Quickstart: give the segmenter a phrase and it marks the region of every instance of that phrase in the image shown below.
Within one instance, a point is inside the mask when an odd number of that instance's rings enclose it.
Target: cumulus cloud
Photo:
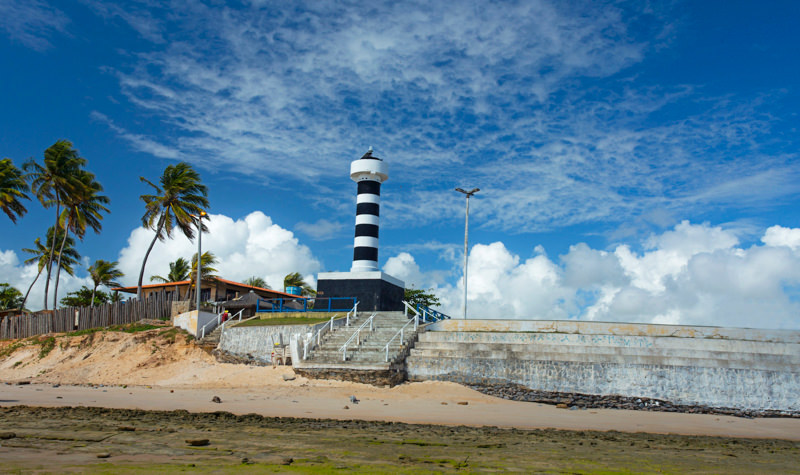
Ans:
[[[763,232],[762,244],[743,248],[732,231],[707,224],[694,224],[684,221],[670,230],[642,241],[640,253],[633,250],[630,245],[619,245],[612,251],[596,250],[583,243],[575,244],[555,262],[542,253],[523,261],[500,242],[474,245],[470,253],[469,312],[470,318],[584,319],[591,320],[768,328],[800,328],[800,240],[800,229],[772,227]],[[462,315],[463,279],[452,285],[440,285],[434,289],[441,298],[443,310],[454,316]],[[402,254],[390,259],[393,270],[425,282],[425,273],[420,270],[411,255]]]
[[[240,220],[213,213],[207,223],[209,231],[202,236],[202,250],[213,252],[220,261],[216,266],[220,277],[236,281],[241,281],[252,276],[263,277],[272,288],[282,290],[284,275],[298,271],[312,287],[316,281],[316,274],[320,269],[320,263],[312,254],[308,247],[301,244],[292,232],[272,222],[271,218],[256,210]],[[190,259],[196,252],[197,244],[177,232],[172,239],[156,243],[148,259],[143,284],[149,284],[151,275],[164,275],[168,273],[169,263],[180,257]],[[154,231],[143,228],[138,228],[130,233],[127,246],[119,253],[120,268],[126,275],[123,281],[125,285],[136,285],[144,255],[154,236]]]

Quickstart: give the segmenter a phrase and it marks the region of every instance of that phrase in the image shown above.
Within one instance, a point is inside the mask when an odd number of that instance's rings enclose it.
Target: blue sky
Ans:
[[[227,262],[220,268],[229,279],[261,274],[276,288],[281,275],[296,269],[313,279],[316,272],[350,269],[356,186],[348,178],[349,163],[371,147],[390,165],[390,177],[382,191],[380,266],[413,284],[438,290],[446,310],[459,314],[464,201],[455,186],[482,188],[471,206],[470,300],[476,316],[599,319],[800,328],[796,263],[800,263],[798,130],[800,103],[800,6],[795,2],[316,2],[82,1],[0,0],[0,86],[4,114],[0,115],[0,154],[20,164],[63,137],[74,142],[113,200],[101,236],[89,235],[78,248],[87,259],[119,259],[132,284],[149,235],[137,226],[144,209],[137,196],[147,191],[138,176],[156,179],[166,166],[182,159],[196,165],[210,189],[211,212],[217,222],[207,243]],[[31,202],[28,214],[16,225],[0,222],[1,278],[24,288],[32,278],[21,251],[50,225],[52,211]],[[157,244],[145,275],[166,273],[166,262],[192,253],[193,243]],[[68,291],[85,283],[85,268],[63,284]],[[751,283],[743,272],[762,276]]]

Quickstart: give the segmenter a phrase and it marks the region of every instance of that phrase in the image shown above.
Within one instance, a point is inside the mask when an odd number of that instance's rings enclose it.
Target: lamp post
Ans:
[[[474,188],[469,191],[467,191],[461,188],[457,188],[454,190],[466,195],[466,206],[465,227],[464,250],[464,296],[463,319],[467,320],[467,294],[468,272],[468,234],[469,212],[469,198],[481,190],[478,188]]]
[[[196,291],[196,307],[198,314],[198,319],[200,314],[200,303],[201,299],[200,295],[201,285],[201,259],[202,255],[201,250],[202,226],[202,219],[208,214],[204,211],[200,211],[199,216],[190,215],[197,220],[198,237],[197,260]]]

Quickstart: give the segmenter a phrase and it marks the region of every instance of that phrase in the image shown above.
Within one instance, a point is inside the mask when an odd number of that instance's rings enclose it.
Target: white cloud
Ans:
[[[766,230],[762,239],[764,246],[741,247],[737,238],[731,231],[706,224],[694,224],[684,221],[673,229],[645,240],[640,253],[632,251],[630,245],[619,245],[613,252],[592,249],[584,243],[575,245],[556,263],[542,253],[524,261],[507,250],[501,242],[474,245],[470,253],[469,312],[471,318],[516,318],[555,319],[574,318],[592,320],[767,328],[800,328],[800,246],[796,245],[800,236],[800,229],[773,227]],[[457,317],[462,314],[463,280],[456,285],[443,285],[435,288],[445,312]],[[389,259],[420,282],[427,278],[408,253]]]
[[[220,277],[236,281],[241,281],[252,276],[263,277],[272,288],[282,290],[284,276],[291,272],[300,272],[309,284],[315,285],[317,273],[320,269],[320,263],[312,254],[309,248],[301,244],[292,232],[281,227],[260,211],[256,211],[241,219],[233,219],[227,216],[211,214],[207,225],[210,231],[202,236],[202,251],[212,251],[220,261],[216,266]],[[171,240],[156,243],[148,259],[143,283],[148,284],[152,275],[166,275],[169,263],[180,257],[189,259],[195,254],[198,245],[177,232]],[[126,275],[123,281],[126,285],[136,285],[144,255],[154,236],[154,232],[144,228],[136,228],[130,235],[127,246],[119,253],[120,268]]]
[[[36,51],[44,51],[52,47],[50,39],[56,33],[67,34],[66,27],[70,22],[69,18],[61,11],[40,0],[5,0],[0,3],[0,30],[12,39]]]
[[[342,223],[332,221],[322,218],[313,223],[300,222],[295,225],[295,229],[307,235],[316,240],[325,240],[334,238],[344,230],[346,226]]]

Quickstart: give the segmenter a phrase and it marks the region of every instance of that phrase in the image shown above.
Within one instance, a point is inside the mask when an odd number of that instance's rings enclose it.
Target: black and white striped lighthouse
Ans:
[[[381,184],[388,179],[388,166],[383,160],[373,155],[372,146],[361,158],[351,163],[350,178],[357,183],[356,217],[352,267],[349,272],[322,272],[318,274],[317,291],[317,298],[330,298],[336,310],[348,310],[352,307],[354,298],[359,303],[358,310],[393,311],[403,311],[404,282],[379,270],[378,263],[380,199]]]
[[[382,183],[388,179],[388,167],[383,160],[372,155],[373,151],[372,147],[359,159],[352,162],[350,178],[357,183],[357,197],[355,231],[353,258],[351,272],[378,271],[378,263],[380,189]]]

